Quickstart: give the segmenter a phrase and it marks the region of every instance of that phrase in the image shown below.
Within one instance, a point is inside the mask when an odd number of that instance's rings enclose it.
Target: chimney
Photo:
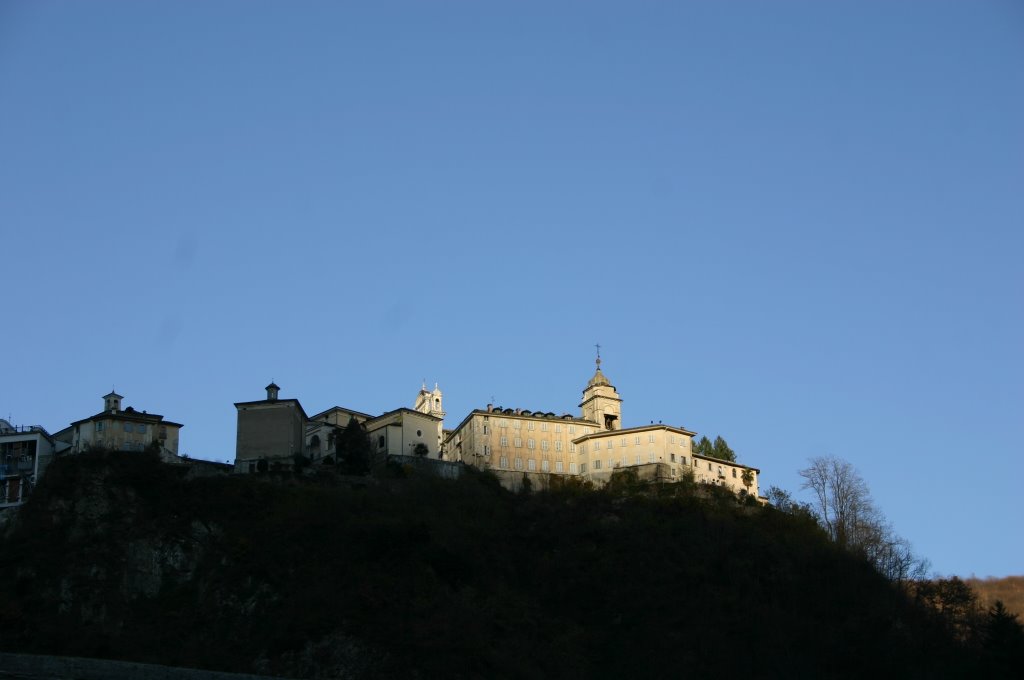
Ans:
[[[486,409],[488,413],[494,412],[493,411],[493,404],[488,403]]]

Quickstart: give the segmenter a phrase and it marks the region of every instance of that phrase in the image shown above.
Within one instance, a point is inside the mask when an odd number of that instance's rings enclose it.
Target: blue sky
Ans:
[[[798,471],[812,455],[836,455],[855,464],[890,521],[941,574],[1024,574],[1024,543],[1020,539],[1024,380],[1024,39],[1024,8],[1016,2],[891,2],[374,2],[7,2],[0,5],[0,249],[3,253],[2,416],[56,430],[96,412],[111,385],[132,405],[184,423],[182,452],[223,461],[234,456],[235,402],[262,398],[271,378],[313,413],[337,404],[375,413],[411,404],[422,379],[441,383],[450,427],[485,403],[575,413],[600,341],[606,372],[623,395],[625,426],[663,421],[726,438],[744,462],[762,468],[762,483],[799,492]]]

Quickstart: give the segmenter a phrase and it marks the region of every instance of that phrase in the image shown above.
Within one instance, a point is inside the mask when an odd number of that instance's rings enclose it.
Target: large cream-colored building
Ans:
[[[445,452],[448,457],[482,469],[560,475],[576,475],[598,484],[605,484],[617,470],[657,465],[657,479],[680,480],[691,474],[696,481],[728,487],[732,490],[757,496],[759,470],[750,466],[693,454],[693,437],[697,434],[682,427],[656,424],[622,428],[622,398],[602,371],[598,356],[596,371],[583,391],[579,416],[489,406],[471,412],[445,439]]]

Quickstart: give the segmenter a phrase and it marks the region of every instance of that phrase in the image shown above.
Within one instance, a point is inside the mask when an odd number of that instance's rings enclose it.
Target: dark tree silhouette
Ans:
[[[335,438],[338,462],[342,465],[344,471],[350,474],[365,475],[370,471],[371,455],[372,450],[369,438],[362,424],[352,417],[347,425]]]

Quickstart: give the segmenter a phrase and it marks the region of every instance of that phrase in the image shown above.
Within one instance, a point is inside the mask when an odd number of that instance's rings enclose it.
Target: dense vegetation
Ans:
[[[1001,601],[1008,610],[1020,616],[1024,616],[1024,576],[1011,576],[1000,578],[989,577],[984,579],[976,578],[967,579],[967,582],[979,597],[979,605],[983,608],[991,608],[997,601]]]
[[[177,665],[311,677],[657,677],[669,676],[858,677],[884,669],[905,677],[1010,676],[1015,660],[953,636],[942,617],[883,578],[868,562],[836,547],[809,516],[738,504],[734,495],[688,484],[654,488],[625,483],[605,492],[571,485],[549,492],[512,495],[486,475],[470,474],[455,482],[414,475],[355,483],[339,477],[233,476],[190,479],[186,468],[163,465],[144,454],[97,453],[56,461],[0,548],[0,644],[3,650],[117,658]]]

